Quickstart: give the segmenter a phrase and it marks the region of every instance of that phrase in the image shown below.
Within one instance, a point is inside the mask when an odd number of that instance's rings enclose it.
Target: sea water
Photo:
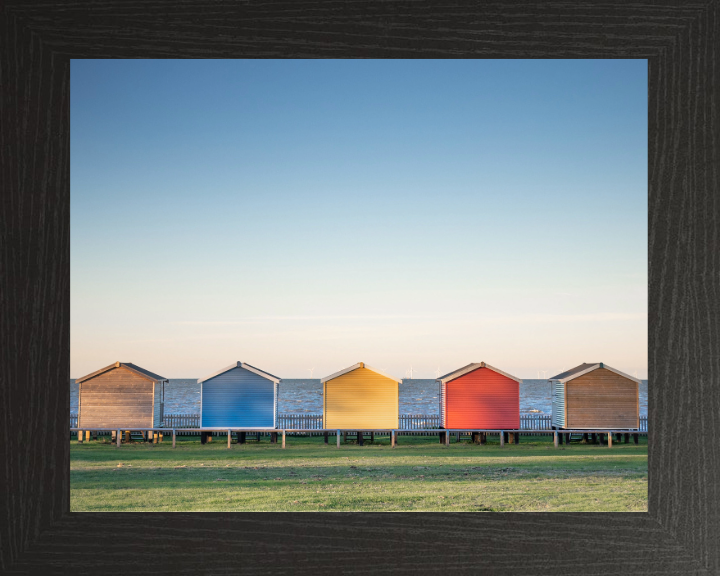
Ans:
[[[321,414],[323,405],[322,396],[322,385],[319,379],[286,379],[280,383],[278,402],[278,413],[283,414]],[[399,414],[438,414],[438,383],[431,379],[404,379],[399,386]],[[200,409],[200,386],[195,379],[170,379],[165,388],[165,405],[164,410],[166,414],[198,414]],[[520,413],[525,414],[551,414],[551,386],[547,380],[527,379],[520,384]],[[647,416],[647,400],[648,380],[642,380],[639,388],[640,416]],[[78,385],[71,379],[71,412],[76,413],[78,405]]]

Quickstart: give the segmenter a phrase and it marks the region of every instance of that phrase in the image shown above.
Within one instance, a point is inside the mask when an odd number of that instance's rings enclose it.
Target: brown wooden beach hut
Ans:
[[[549,379],[552,390],[552,427],[563,429],[639,429],[639,380],[603,363],[584,363]]]
[[[167,379],[131,363],[117,362],[76,380],[79,388],[78,429],[101,429],[106,428],[127,430],[134,428],[156,428],[162,426],[164,402],[164,387]]]

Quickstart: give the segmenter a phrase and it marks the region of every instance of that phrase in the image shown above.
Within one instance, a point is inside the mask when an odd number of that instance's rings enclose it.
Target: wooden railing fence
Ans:
[[[322,414],[279,414],[278,419],[278,429],[322,429]],[[401,414],[399,418],[399,427],[404,430],[423,429],[432,429],[440,427],[440,416],[423,414]],[[164,427],[180,429],[185,428],[198,428],[200,424],[199,414],[164,414]],[[521,429],[530,430],[552,430],[551,415],[533,415],[523,414],[520,418]],[[640,416],[640,432],[648,432],[648,416]],[[70,413],[70,428],[76,428],[78,424],[78,413]],[[416,434],[408,431],[407,435]],[[417,434],[427,435],[427,432]]]

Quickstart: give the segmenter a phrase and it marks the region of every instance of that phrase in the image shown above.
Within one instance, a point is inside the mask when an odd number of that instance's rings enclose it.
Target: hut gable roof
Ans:
[[[88,380],[111,370],[118,368],[124,368],[152,381],[155,382],[167,381],[167,379],[161,376],[151,372],[132,363],[122,362],[119,361],[112,364],[76,380],[75,382],[78,383]]]
[[[597,369],[603,368],[635,382],[640,383],[640,380],[632,376],[626,374],[601,362],[599,363],[584,363],[575,367],[550,378],[549,381],[567,382]]]
[[[378,369],[372,367],[360,361],[359,363],[337,372],[330,375],[326,377],[321,379],[321,383],[324,383],[328,381],[339,377],[343,375],[353,371],[357,369],[364,368],[372,371],[396,382],[400,383],[401,381],[394,377],[389,375]]]
[[[254,373],[275,383],[279,383],[281,380],[280,378],[270,374],[244,362],[238,361],[210,375],[197,380],[199,384],[236,368],[242,368]]]
[[[478,363],[472,363],[438,378],[435,380],[443,384],[472,372],[480,368],[486,368],[522,384],[522,380],[483,362]]]

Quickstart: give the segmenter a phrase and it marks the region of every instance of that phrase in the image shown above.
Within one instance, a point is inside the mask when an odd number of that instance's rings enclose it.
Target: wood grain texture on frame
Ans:
[[[718,56],[718,2],[462,3],[441,7],[427,1],[363,3],[181,1],[62,3],[21,3],[15,0],[0,6],[0,255],[0,435],[0,572],[70,574],[222,574],[367,573],[372,572],[490,574],[716,574],[720,572],[720,489],[720,454],[712,434],[717,429],[720,400],[720,304]],[[434,514],[420,518],[415,514],[69,514],[69,407],[69,58],[202,57],[272,57],[648,58],[649,68],[649,411],[652,424],[649,451],[649,512],[645,514]]]

